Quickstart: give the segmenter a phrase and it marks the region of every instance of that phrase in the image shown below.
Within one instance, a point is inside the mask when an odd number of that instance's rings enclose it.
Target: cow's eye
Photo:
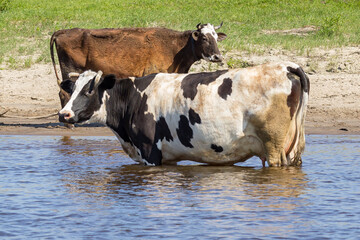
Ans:
[[[94,93],[93,89],[92,91],[86,91],[85,94],[87,97],[91,97]]]
[[[204,36],[202,39],[203,41],[207,41],[207,37]]]

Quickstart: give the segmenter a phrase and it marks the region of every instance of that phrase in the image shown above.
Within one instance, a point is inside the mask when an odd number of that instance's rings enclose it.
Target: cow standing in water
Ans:
[[[301,154],[305,146],[304,123],[310,85],[308,77],[298,65],[288,62],[276,64],[267,64],[249,68],[189,74],[154,74],[139,78],[116,79],[114,75],[103,76],[101,72],[87,71],[80,75],[75,85],[72,81],[64,81],[61,86],[71,94],[71,99],[59,113],[59,121],[66,123],[96,122],[105,124],[113,131],[120,141],[124,150],[135,161],[148,165],[174,164],[182,160],[190,160],[215,165],[229,165],[244,161],[253,156],[259,156],[265,166],[266,160],[269,166],[294,165],[301,165]]]
[[[53,46],[56,45],[56,48],[63,81],[69,78],[69,73],[73,72],[77,73],[81,73],[87,70],[99,71],[100,70],[105,74],[113,74],[118,78],[124,78],[132,76],[139,77],[154,73],[164,72],[167,73],[187,73],[193,63],[201,59],[213,62],[222,62],[222,57],[217,45],[217,42],[226,38],[226,34],[215,32],[222,26],[222,22],[219,26],[214,26],[210,24],[198,24],[195,30],[191,30],[183,32],[162,28],[131,28],[109,29],[68,29],[56,31],[52,36],[50,42],[50,49],[52,61],[55,71],[59,86],[61,82],[57,74],[54,56]],[[66,104],[71,96],[60,88],[59,94],[62,107]]]

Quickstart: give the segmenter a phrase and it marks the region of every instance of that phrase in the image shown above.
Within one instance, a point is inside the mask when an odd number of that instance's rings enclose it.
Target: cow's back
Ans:
[[[182,39],[180,45],[178,39],[183,33],[163,28],[126,28],[124,29],[112,29],[105,33],[100,30],[91,30],[85,37],[85,43],[89,49],[87,57],[86,68],[94,70],[101,70],[106,74],[112,73],[119,77],[123,77],[134,76],[138,77],[154,73],[163,72],[167,72],[173,61],[174,53],[179,51],[186,43],[186,39]]]
[[[122,78],[132,76],[138,77],[154,73],[163,72],[167,72],[173,62],[174,54],[186,45],[186,37],[183,37],[183,33],[173,30],[162,28],[131,28],[109,29],[83,29],[75,28],[73,29],[61,30],[55,33],[56,37],[56,45],[63,77],[65,80],[69,72],[82,72],[90,69],[94,71],[100,70],[107,74],[114,74],[118,77]]]

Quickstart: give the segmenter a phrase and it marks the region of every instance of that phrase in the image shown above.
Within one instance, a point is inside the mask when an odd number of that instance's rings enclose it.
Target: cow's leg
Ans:
[[[286,156],[285,149],[283,149],[281,155],[281,165],[284,166],[288,166],[289,164],[288,157]]]
[[[262,162],[262,166],[265,167],[266,159],[266,157],[262,157],[260,158]]]
[[[145,153],[144,156],[142,156],[146,165],[158,166],[162,165],[162,154],[161,150],[159,150],[156,144],[153,144],[151,148],[151,149],[150,153]],[[146,147],[145,145],[144,149],[150,149],[150,147],[148,146]]]
[[[276,137],[271,138],[264,144],[266,153],[266,159],[269,167],[278,167],[282,165],[282,153],[284,152],[283,147],[283,145],[278,136],[274,136]]]
[[[279,153],[275,154],[277,153],[272,153],[268,155],[267,160],[269,167],[273,167],[274,166],[278,167],[281,166],[281,154]]]
[[[152,153],[150,155],[148,162],[153,165],[158,166],[162,165],[162,154],[160,150],[156,151],[152,151]]]

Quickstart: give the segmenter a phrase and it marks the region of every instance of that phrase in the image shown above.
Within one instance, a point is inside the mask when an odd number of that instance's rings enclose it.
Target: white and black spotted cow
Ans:
[[[59,113],[59,121],[67,123],[97,122],[106,124],[117,136],[128,155],[136,161],[149,165],[173,164],[182,160],[190,160],[215,165],[228,165],[244,161],[253,156],[259,157],[270,166],[291,165],[301,165],[301,154],[305,146],[304,129],[304,121],[309,91],[309,79],[298,65],[291,63],[282,63],[278,64],[267,64],[249,68],[189,74],[154,74],[139,78],[116,79],[113,75],[102,76],[101,72],[87,71],[81,74],[75,84],[70,81],[63,82],[62,87],[72,93],[71,99]]]

